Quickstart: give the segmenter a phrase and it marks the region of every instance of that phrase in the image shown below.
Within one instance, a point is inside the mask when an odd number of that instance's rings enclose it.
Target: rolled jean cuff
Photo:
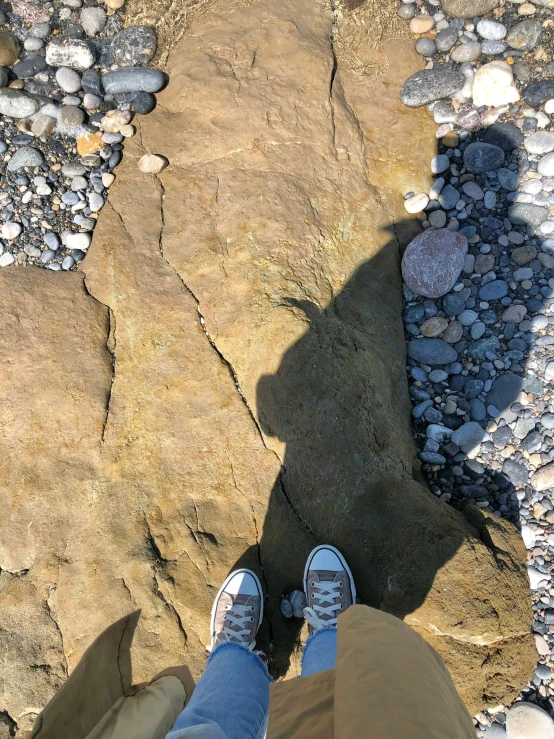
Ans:
[[[208,667],[213,660],[215,656],[226,650],[238,650],[241,655],[245,656],[262,671],[268,682],[272,682],[273,680],[268,671],[267,666],[261,658],[256,652],[251,651],[245,646],[239,643],[231,642],[223,642],[214,649],[207,661],[207,665]]]

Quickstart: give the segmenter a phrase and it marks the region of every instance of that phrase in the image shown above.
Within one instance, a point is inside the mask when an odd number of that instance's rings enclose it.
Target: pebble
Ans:
[[[439,68],[418,71],[405,82],[400,93],[400,99],[407,107],[419,107],[450,95],[460,90],[465,85],[465,78],[462,73],[450,69]]]
[[[14,118],[26,118],[32,115],[38,111],[40,107],[40,102],[35,98],[31,97],[22,91],[9,88],[4,88],[0,90],[0,114],[6,116]]]
[[[106,93],[110,93],[115,94],[119,93],[142,92],[154,93],[160,90],[164,83],[164,76],[160,71],[143,67],[129,67],[112,71],[107,73],[102,76],[102,82]]]
[[[156,34],[153,28],[145,26],[137,26],[124,29],[112,42],[111,50],[113,61],[117,65],[134,67],[147,64],[154,56],[157,46]],[[425,16],[419,16],[411,21],[413,22],[418,21]],[[425,30],[429,30],[434,25],[434,21],[431,17],[431,25]],[[154,93],[157,90],[149,90]]]
[[[497,169],[503,164],[505,157],[504,151],[500,147],[490,144],[479,142],[473,142],[467,146],[463,154],[464,163],[469,172],[477,174]]]
[[[140,170],[145,173],[150,173],[157,174],[159,173],[168,166],[168,160],[163,156],[152,154],[145,154],[139,161],[138,166]]]
[[[458,63],[462,63],[474,61],[480,57],[482,52],[482,48],[480,43],[476,41],[472,41],[461,45],[460,45],[453,49],[451,53],[451,59]]]
[[[38,167],[43,163],[44,158],[40,150],[33,147],[25,146],[18,149],[8,162],[7,169],[10,172],[14,172],[25,167]]]
[[[418,194],[406,199],[404,202],[404,206],[407,212],[414,214],[423,211],[426,207],[429,201],[429,196],[425,193],[420,193]]]
[[[534,48],[538,43],[541,35],[542,29],[541,23],[537,21],[528,20],[523,21],[512,28],[506,36],[506,43],[512,48],[522,51],[528,51]]]
[[[408,356],[420,362],[432,365],[442,365],[449,364],[457,360],[457,352],[448,344],[442,340],[437,338],[421,338],[412,340],[408,344]]]
[[[0,33],[0,67],[7,67],[13,65],[19,57],[20,51],[20,46],[16,37],[8,31],[2,30]]]
[[[468,247],[466,237],[458,233],[445,229],[439,229],[424,232],[411,241],[404,253],[402,260],[402,271],[403,279],[414,293],[431,298],[435,298],[444,295],[452,289],[461,272]]]
[[[503,61],[494,61],[480,67],[476,72],[472,88],[474,105],[498,107],[518,102],[520,95],[515,85],[511,67]],[[497,165],[488,169],[495,169],[500,165]]]
[[[81,76],[75,71],[66,67],[62,67],[57,70],[55,77],[58,84],[63,91],[69,93],[77,93],[81,88]]]
[[[547,712],[533,704],[525,702],[518,702],[509,711],[506,717],[506,729],[510,739],[554,739],[554,722]],[[544,653],[544,649],[542,643],[537,645],[538,653]]]
[[[53,39],[46,47],[46,61],[49,65],[57,67],[66,67],[83,71],[87,69],[93,65],[95,61],[95,56],[93,48],[90,42],[86,40],[66,37]]]
[[[507,32],[506,26],[500,23],[490,20],[482,20],[477,23],[476,28],[478,34],[483,38],[488,40],[499,41],[505,37]]]
[[[103,31],[107,22],[106,12],[101,7],[86,7],[81,11],[80,18],[81,25],[88,37],[94,37]],[[148,29],[153,33],[155,39],[155,33],[152,29]],[[117,64],[118,62],[114,59]]]

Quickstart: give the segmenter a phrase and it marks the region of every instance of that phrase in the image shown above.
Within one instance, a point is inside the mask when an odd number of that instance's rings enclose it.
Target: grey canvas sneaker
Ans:
[[[320,545],[311,552],[306,563],[304,575],[304,589],[309,606],[303,610],[308,624],[310,637],[318,629],[337,626],[337,617],[356,601],[356,590],[352,574],[342,554],[335,548],[329,545]]]
[[[208,651],[212,651],[220,644],[226,642],[240,643],[253,651],[255,644],[255,637],[263,617],[263,594],[259,579],[253,572],[247,569],[240,569],[232,572],[227,578],[221,587],[214,601],[211,614],[211,641]]]

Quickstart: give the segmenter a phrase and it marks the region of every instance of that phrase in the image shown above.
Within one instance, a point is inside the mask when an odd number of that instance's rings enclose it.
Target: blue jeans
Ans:
[[[217,647],[209,658],[206,669],[197,684],[189,703],[181,713],[166,739],[263,739],[266,730],[269,707],[269,686],[271,679],[265,665],[259,656],[239,644],[228,642]],[[307,641],[304,649],[301,675],[305,677],[320,671],[334,668],[336,659],[337,637],[336,628],[320,629]]]

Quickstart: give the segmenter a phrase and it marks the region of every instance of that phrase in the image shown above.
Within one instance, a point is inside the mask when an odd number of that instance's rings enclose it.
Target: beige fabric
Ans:
[[[183,684],[176,676],[165,676],[153,681],[150,685],[131,696],[119,700],[85,739],[155,739],[163,739],[173,726],[177,717],[184,707],[186,699],[186,692]]]
[[[335,671],[331,671],[272,685],[268,739],[372,739],[476,739],[473,723],[453,684],[442,658],[411,628],[393,616],[366,606],[354,606],[339,617],[337,660]]]
[[[141,612],[136,611],[116,622],[98,636],[85,653],[72,674],[37,718],[28,739],[163,739],[172,726],[193,692],[194,683],[187,667],[169,668],[158,674],[148,683],[133,686],[130,652],[134,632]]]

